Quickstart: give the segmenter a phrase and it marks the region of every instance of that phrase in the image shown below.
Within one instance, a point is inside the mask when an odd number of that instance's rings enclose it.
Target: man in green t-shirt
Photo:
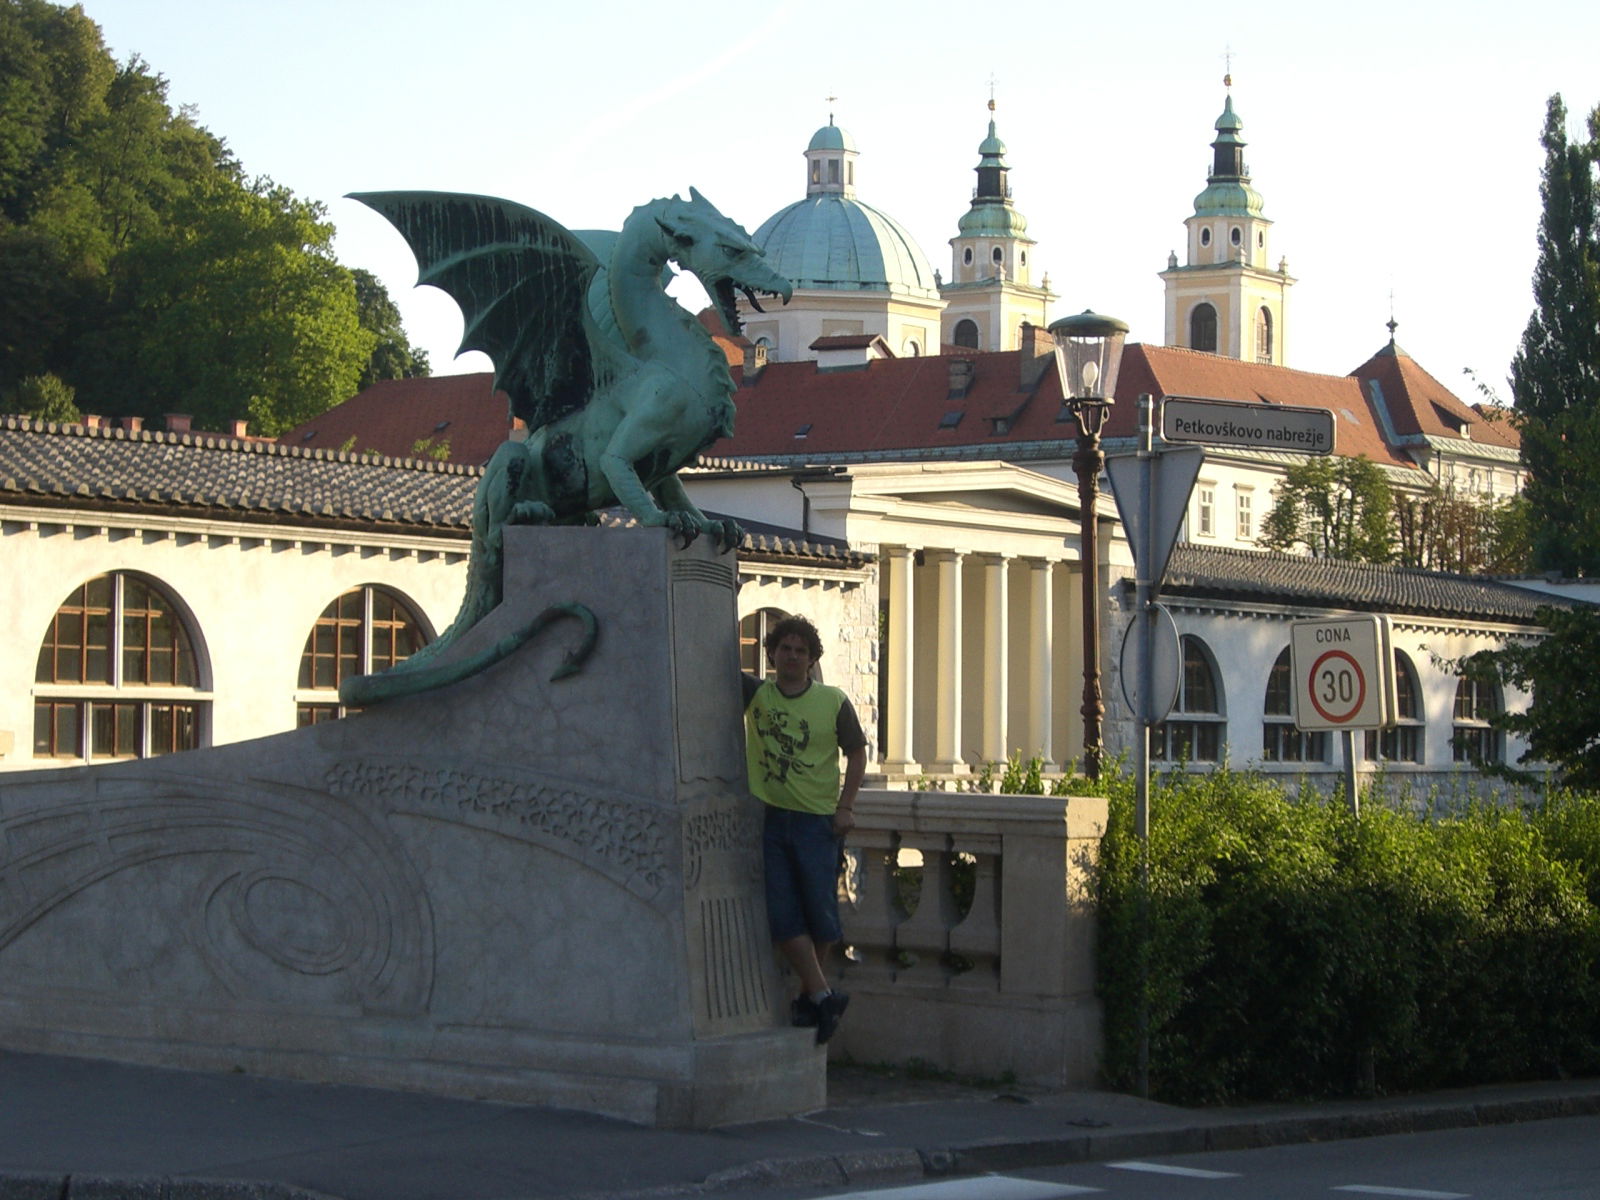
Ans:
[[[803,617],[789,617],[773,625],[763,645],[776,676],[765,681],[744,676],[748,785],[765,806],[763,845],[769,925],[774,942],[801,981],[802,989],[791,1010],[795,1025],[815,1026],[818,1045],[831,1038],[848,1003],[848,995],[830,989],[823,965],[842,934],[838,913],[837,882],[842,839],[854,825],[853,807],[866,767],[866,740],[852,706],[842,690],[814,681],[811,673],[823,650],[816,628]],[[839,756],[843,753],[846,764],[841,783]]]

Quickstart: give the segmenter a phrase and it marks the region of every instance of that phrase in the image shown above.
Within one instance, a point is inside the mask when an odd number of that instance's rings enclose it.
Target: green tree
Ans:
[[[1398,561],[1404,565],[1458,573],[1507,575],[1527,573],[1531,566],[1526,498],[1520,495],[1504,498],[1464,495],[1436,483],[1421,496],[1397,496],[1394,500]]]
[[[32,377],[53,374],[76,389],[78,404],[91,411],[152,417],[178,408],[192,412],[202,428],[247,415],[265,433],[277,432],[325,410],[356,391],[365,368],[378,377],[427,373],[426,357],[408,345],[394,307],[378,285],[358,302],[356,279],[331,254],[332,228],[320,206],[264,181],[250,181],[220,139],[199,125],[195,112],[170,105],[166,81],[136,55],[117,65],[84,11],[37,0],[0,0],[0,396]]]
[[[100,370],[83,363],[85,402],[91,409],[117,398],[145,416],[176,410],[191,413],[200,426],[216,428],[229,419],[247,415],[258,430],[273,435],[348,399],[371,352],[374,336],[358,325],[352,274],[332,258],[332,230],[320,208],[264,181],[247,188],[222,180],[179,203],[173,227],[140,239],[118,259],[114,303],[117,313],[99,354]]]
[[[1525,489],[1531,511],[1535,563],[1573,577],[1600,572],[1600,239],[1600,198],[1594,173],[1600,158],[1600,107],[1589,115],[1587,140],[1568,143],[1566,107],[1558,93],[1549,100],[1542,138],[1546,156],[1541,185],[1543,206],[1533,287],[1536,304],[1511,367],[1511,384],[1527,473]]]
[[[1328,456],[1308,459],[1305,463],[1290,467],[1273,490],[1273,506],[1263,522],[1259,543],[1267,548],[1293,552],[1303,547],[1315,557],[1382,563],[1394,558],[1394,504],[1392,490],[1380,469],[1365,457]]]
[[[425,377],[431,373],[426,351],[409,343],[402,325],[400,312],[380,280],[370,272],[357,268],[351,271],[354,278],[359,324],[376,337],[376,343],[358,382],[358,388],[363,390],[379,380]]]
[[[1501,712],[1490,717],[1491,726],[1523,736],[1528,744],[1518,763],[1548,763],[1557,766],[1564,784],[1586,791],[1600,791],[1600,677],[1594,666],[1600,662],[1600,608],[1586,605],[1577,608],[1542,608],[1537,616],[1549,635],[1477,653],[1461,664],[1462,675],[1478,682],[1530,692],[1533,700],[1525,710]],[[1527,772],[1509,765],[1480,764],[1485,771],[1521,779],[1531,778]]]
[[[74,389],[52,374],[26,377],[6,395],[5,407],[11,411],[41,420],[63,423],[75,423],[82,420],[82,414],[74,402]]]

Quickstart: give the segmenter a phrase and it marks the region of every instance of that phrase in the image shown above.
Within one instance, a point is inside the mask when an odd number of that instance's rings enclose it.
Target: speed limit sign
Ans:
[[[1292,628],[1291,653],[1294,684],[1294,721],[1300,730],[1377,729],[1392,722],[1387,698],[1392,694],[1392,657],[1386,619],[1376,616],[1367,616],[1295,623]]]

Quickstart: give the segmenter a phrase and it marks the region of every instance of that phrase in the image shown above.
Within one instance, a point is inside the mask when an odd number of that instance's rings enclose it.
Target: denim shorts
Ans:
[[[842,934],[838,910],[838,877],[842,841],[832,832],[833,816],[784,809],[768,805],[766,809],[763,836],[766,898],[771,938],[779,943],[808,933],[817,944],[838,942]]]

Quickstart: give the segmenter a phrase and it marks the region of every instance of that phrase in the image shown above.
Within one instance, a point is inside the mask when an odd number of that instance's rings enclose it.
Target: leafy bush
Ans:
[[[1110,782],[1111,822],[1100,861],[1099,985],[1105,1011],[1105,1071],[1113,1086],[1132,1087],[1138,1077],[1140,962],[1148,962],[1149,1074],[1152,1094],[1183,1103],[1290,1098],[1415,1089],[1600,1070],[1600,797],[1561,795],[1528,812],[1482,804],[1441,818],[1396,811],[1368,799],[1361,818],[1309,791],[1294,799],[1260,776],[1223,770],[1208,775],[1170,775],[1152,780],[1147,943],[1141,935],[1141,848],[1133,829],[1133,786],[1124,776]]]

